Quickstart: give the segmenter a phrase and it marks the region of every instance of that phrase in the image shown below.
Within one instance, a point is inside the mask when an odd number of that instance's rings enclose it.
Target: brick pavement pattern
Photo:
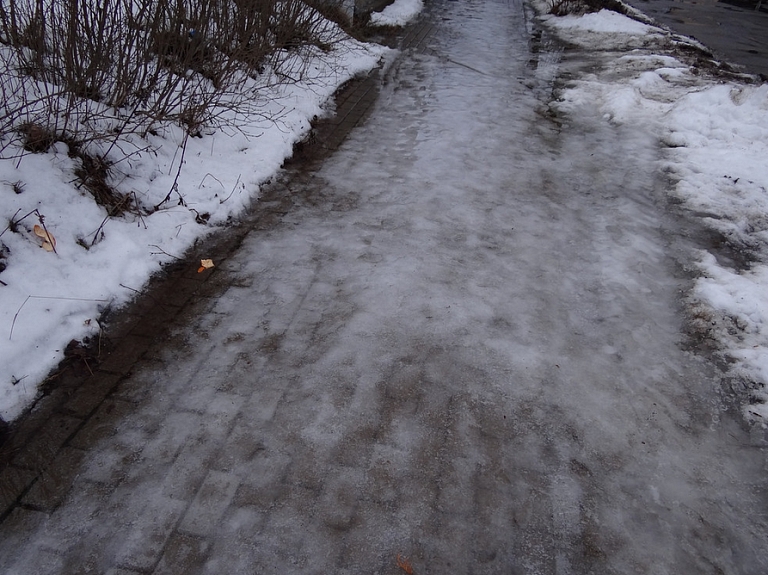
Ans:
[[[176,339],[176,334],[201,318],[215,315],[222,296],[233,287],[249,287],[228,264],[249,232],[273,229],[292,208],[293,200],[283,192],[290,182],[301,179],[341,145],[351,131],[368,118],[382,83],[381,70],[376,69],[343,85],[335,95],[336,113],[317,122],[308,141],[298,145],[280,182],[261,195],[245,218],[205,241],[205,246],[155,277],[130,306],[107,317],[102,341],[109,350],[97,350],[97,367],[64,365],[46,394],[13,428],[0,448],[0,571],[32,573],[192,573],[204,562],[223,514],[236,506],[232,535],[246,527],[263,529],[266,514],[256,510],[269,507],[290,489],[300,494],[319,486],[289,485],[290,458],[258,455],[266,449],[263,440],[252,436],[254,422],[269,422],[284,394],[281,389],[227,388],[227,371],[253,369],[249,359],[234,365],[216,365],[215,358],[186,358],[187,346]],[[389,33],[381,40],[407,53],[420,50],[435,27],[426,18],[406,28],[398,37]],[[189,372],[165,374],[174,382],[174,388],[155,389],[151,376],[169,360],[168,353],[175,360],[188,359]],[[160,492],[137,498],[131,496],[134,486],[156,479]],[[218,266],[200,274],[195,254],[202,249]],[[91,528],[107,514],[114,527],[113,533],[92,533]],[[326,498],[332,516],[342,525],[351,518],[336,510],[337,502]],[[232,467],[245,458],[251,462],[246,481]],[[269,572],[272,566],[243,565],[242,573]],[[55,513],[65,499],[78,515]],[[35,545],[26,545],[27,537],[44,526]],[[235,538],[227,543],[235,553],[243,542]],[[279,530],[279,512],[271,520]],[[281,561],[296,562],[296,557],[281,557]],[[344,498],[343,489],[334,488],[339,497]]]
[[[439,1],[400,41],[405,55],[400,64],[349,84],[339,93],[336,118],[323,121],[241,222],[200,247],[137,297],[136,304],[112,317],[93,376],[78,361],[65,370],[3,446],[0,480],[0,573],[28,574],[402,573],[406,556],[416,574],[756,573],[768,571],[762,548],[768,527],[756,512],[766,500],[764,437],[750,437],[725,408],[708,359],[682,349],[678,298],[684,282],[667,250],[671,244],[696,241],[653,197],[656,163],[644,159],[656,148],[598,117],[553,118],[544,109],[558,82],[593,68],[596,57],[573,48],[563,55],[564,76],[551,75],[551,41],[518,0]],[[351,129],[367,119],[380,87],[377,113],[324,165]],[[198,257],[212,257],[217,267],[197,274]],[[589,152],[600,145],[608,161]]]

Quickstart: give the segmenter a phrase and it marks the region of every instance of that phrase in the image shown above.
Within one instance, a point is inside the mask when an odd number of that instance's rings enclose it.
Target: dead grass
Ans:
[[[46,153],[57,140],[55,133],[48,128],[39,124],[32,122],[26,122],[19,126],[19,133],[23,140],[22,144],[24,150],[33,153]]]

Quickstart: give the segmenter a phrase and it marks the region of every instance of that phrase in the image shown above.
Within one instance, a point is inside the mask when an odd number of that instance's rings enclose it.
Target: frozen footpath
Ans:
[[[196,265],[181,266],[112,325],[115,350],[82,386],[60,387],[30,417],[5,452],[10,462],[0,473],[0,573],[356,574],[755,574],[768,572],[768,476],[764,438],[746,432],[739,413],[721,396],[716,365],[693,349],[684,332],[680,298],[693,280],[680,263],[705,235],[665,202],[656,168],[657,142],[648,133],[607,123],[601,116],[552,117],[545,106],[559,74],[589,69],[591,54],[574,49],[562,53],[519,0],[435,1],[405,38],[403,55],[392,67],[346,91],[318,146],[336,150],[325,158],[297,162],[265,190],[247,222],[208,248],[217,266],[198,275]]]

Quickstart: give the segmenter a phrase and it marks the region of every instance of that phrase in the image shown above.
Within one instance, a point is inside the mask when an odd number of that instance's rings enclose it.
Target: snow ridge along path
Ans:
[[[0,527],[0,570],[12,573],[398,573],[397,556],[407,557],[415,573],[654,573],[766,573],[765,458],[720,397],[717,373],[708,360],[684,349],[681,293],[691,286],[674,259],[695,241],[676,232],[681,220],[665,210],[656,174],[660,151],[653,133],[607,121],[599,109],[552,118],[549,100],[558,75],[596,65],[592,52],[576,49],[563,53],[519,1],[436,2],[427,15],[436,31],[389,72],[373,115],[317,172],[286,173],[261,199],[275,203],[276,221],[249,232],[238,251],[217,269],[221,291],[187,309],[168,342],[148,352],[66,444],[45,476],[34,483]],[[35,460],[19,460],[12,467],[20,477],[34,469]]]

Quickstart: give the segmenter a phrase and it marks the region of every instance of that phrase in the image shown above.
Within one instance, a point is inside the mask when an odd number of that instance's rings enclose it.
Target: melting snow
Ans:
[[[552,107],[572,114],[592,107],[616,125],[651,127],[666,146],[660,167],[671,177],[670,193],[709,227],[721,233],[729,245],[743,252],[751,262],[747,269],[734,269],[703,251],[698,264],[702,274],[691,296],[690,306],[699,313],[703,306],[713,317],[708,331],[719,343],[725,354],[737,361],[731,373],[755,386],[752,402],[744,407],[747,417],[765,424],[768,413],[766,386],[768,374],[768,175],[768,86],[750,79],[706,80],[680,59],[663,53],[680,44],[699,45],[661,28],[634,21],[629,17],[605,11],[594,14],[563,18],[545,17],[546,23],[565,33],[566,38],[599,52],[615,47],[617,33],[625,35],[625,45],[645,48],[618,58],[607,55],[604,68],[570,83]]]
[[[383,11],[372,13],[370,19],[371,24],[379,26],[404,26],[416,17],[423,9],[423,0],[395,0],[395,2],[386,7]]]

